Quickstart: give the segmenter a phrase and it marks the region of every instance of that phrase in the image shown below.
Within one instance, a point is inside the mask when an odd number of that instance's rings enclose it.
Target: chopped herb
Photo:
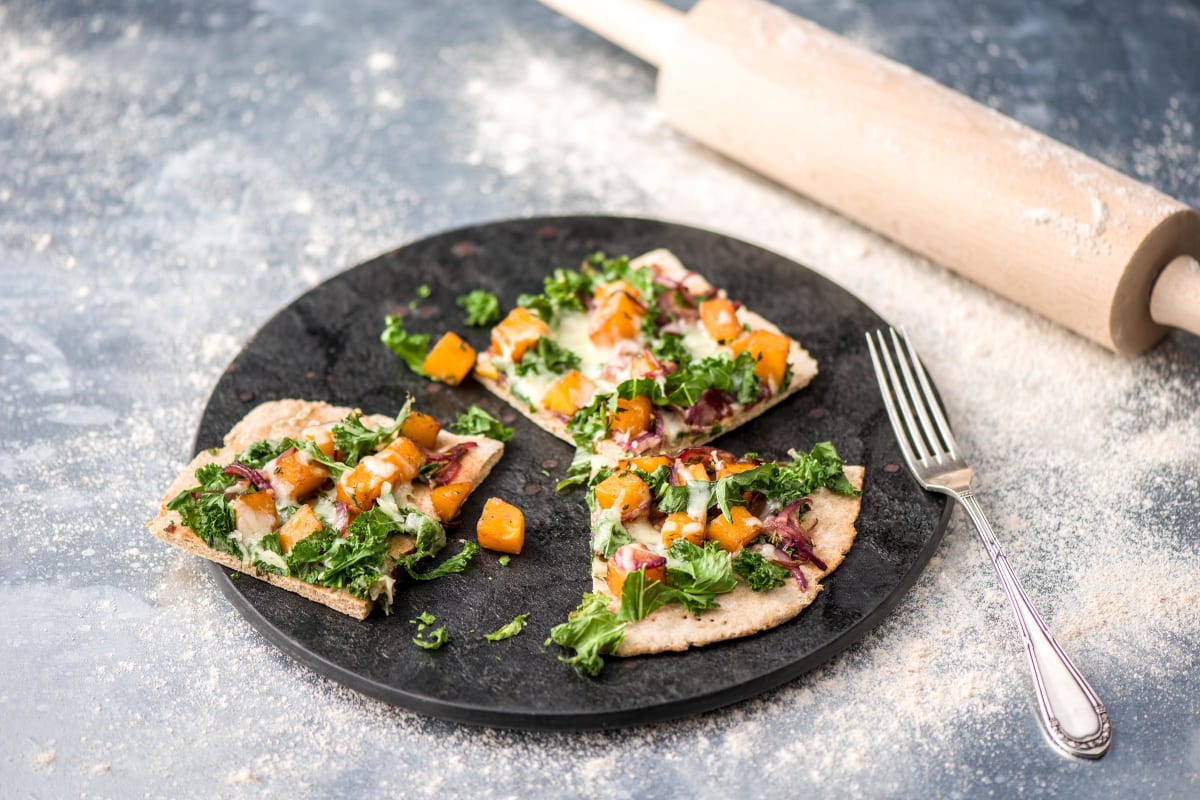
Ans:
[[[422,284],[417,287],[416,292],[418,298],[425,299],[429,298],[432,293],[431,287],[427,284]]]
[[[424,633],[428,638],[413,637],[412,642],[425,650],[438,650],[448,642],[450,638],[446,630],[445,625]]]
[[[415,560],[410,556],[403,558],[400,563],[406,570],[411,578],[422,581],[435,579],[452,574],[459,574],[465,571],[479,550],[478,545],[471,541],[464,541],[460,552],[448,558],[433,569],[424,573],[416,572],[413,567]]]
[[[637,621],[643,619],[655,610],[664,605],[679,601],[681,593],[676,589],[656,580],[645,582],[645,569],[637,569],[627,575],[621,589],[621,601],[617,619],[621,621]]]
[[[427,611],[423,611],[416,619],[410,620],[410,623],[415,624],[431,625],[436,621],[436,617]]]
[[[511,622],[502,626],[495,631],[484,636],[485,639],[491,642],[501,641],[518,635],[524,628],[530,615],[527,613],[517,615]]]
[[[388,315],[385,319],[385,327],[380,337],[381,341],[406,362],[411,371],[424,377],[428,377],[428,373],[423,369],[423,363],[428,355],[430,336],[426,334],[411,333],[405,330],[402,319],[397,315]]]
[[[548,374],[562,374],[572,369],[576,369],[582,364],[579,356],[558,344],[550,338],[543,336],[538,339],[532,347],[528,349],[522,357],[520,362],[515,365],[515,370],[518,376],[524,376],[534,372],[540,372]]]
[[[766,591],[784,585],[790,573],[787,569],[766,559],[759,553],[743,549],[733,559],[732,564],[734,571],[745,579],[752,589],[757,592]]]
[[[500,321],[501,313],[498,298],[493,294],[484,290],[477,289],[457,298],[456,304],[466,312],[466,324],[473,327],[485,327]]]
[[[602,670],[604,663],[601,655],[613,652],[619,647],[624,637],[625,625],[608,607],[609,600],[605,595],[594,593],[585,593],[579,606],[569,614],[568,621],[553,628],[545,644],[556,643],[565,648],[575,649],[575,655],[559,659],[570,664],[582,673],[595,678]]]
[[[277,445],[265,440],[257,441],[237,456],[236,461],[254,469],[260,469],[267,463],[276,458],[283,452],[292,446],[292,439],[286,439]]]
[[[675,334],[665,334],[651,342],[650,351],[659,361],[675,363],[679,368],[685,367],[692,361],[692,356],[683,343],[683,337]]]
[[[511,562],[511,556],[508,554],[503,554],[498,559],[498,563],[502,566],[507,567]]]
[[[460,412],[455,419],[448,427],[451,432],[461,435],[482,435],[503,442],[507,442],[513,434],[513,429],[505,426],[498,420],[479,406],[472,406],[465,412]]]

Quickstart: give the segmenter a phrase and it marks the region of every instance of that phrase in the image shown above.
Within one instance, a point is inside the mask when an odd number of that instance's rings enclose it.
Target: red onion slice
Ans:
[[[269,480],[259,471],[239,462],[235,461],[224,468],[223,474],[237,476],[245,479],[249,481],[260,491],[265,491],[271,488]]]

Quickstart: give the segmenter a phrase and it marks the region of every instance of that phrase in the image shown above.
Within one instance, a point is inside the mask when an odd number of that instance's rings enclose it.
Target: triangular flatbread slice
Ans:
[[[492,332],[491,347],[479,355],[475,376],[483,385],[548,432],[579,447],[581,456],[593,456],[593,464],[611,463],[625,456],[658,454],[706,442],[753,419],[809,383],[817,373],[817,363],[799,343],[682,264],[670,251],[661,248],[631,260],[591,257],[579,271],[558,270],[547,281],[545,294],[525,298]],[[598,398],[609,398],[603,409]]]
[[[338,588],[300,579],[290,573],[288,556],[296,545],[318,530],[340,529],[344,536],[354,517],[385,507],[410,524],[388,534],[386,562],[389,567],[414,549],[418,540],[411,529],[422,523],[430,533],[421,543],[422,553],[430,555],[445,543],[444,530],[439,537],[427,520],[439,524],[452,518],[467,497],[487,476],[503,454],[503,444],[484,437],[455,435],[444,430],[428,416],[413,412],[404,426],[357,459],[358,472],[348,468],[335,483],[333,467],[326,468],[303,448],[314,447],[331,461],[347,457],[334,447],[331,428],[357,413],[353,409],[312,401],[287,399],[268,402],[256,407],[227,434],[221,447],[201,452],[180,473],[162,497],[159,514],[147,525],[157,538],[222,565],[296,593],[358,619],[367,617],[376,603],[390,600],[390,576],[382,574],[375,587]],[[302,446],[285,449],[253,471],[242,470],[218,480],[235,482],[223,491],[233,529],[223,539],[211,532],[212,545],[185,524],[180,511],[167,506],[198,485],[197,472],[210,465],[209,473],[218,473],[259,442],[264,453],[284,446],[283,440],[296,440]],[[374,415],[358,417],[362,430],[385,429],[396,424],[394,418]],[[412,478],[395,463],[418,471]],[[409,520],[403,509],[420,512]],[[201,498],[215,493],[190,492]]]

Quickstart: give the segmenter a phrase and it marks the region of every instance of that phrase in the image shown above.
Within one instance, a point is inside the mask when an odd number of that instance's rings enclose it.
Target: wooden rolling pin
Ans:
[[[686,15],[654,0],[541,0],[659,68],[658,98],[667,120],[696,140],[1123,355],[1141,352],[1163,337],[1169,325],[1200,334],[1200,214],[1183,204],[930,79],[761,0],[701,0]]]

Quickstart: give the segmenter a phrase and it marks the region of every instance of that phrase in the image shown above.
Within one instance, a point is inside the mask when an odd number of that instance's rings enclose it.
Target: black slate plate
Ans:
[[[517,429],[499,466],[464,508],[462,519],[476,520],[486,497],[497,495],[518,503],[526,513],[527,549],[504,568],[485,551],[468,572],[399,591],[393,614],[360,622],[254,579],[232,580],[229,572],[214,565],[222,590],[258,631],[288,654],[336,681],[404,708],[464,723],[532,729],[610,728],[681,717],[750,698],[826,662],[878,624],[913,583],[939,543],[950,509],[945,499],[922,493],[903,470],[871,371],[863,334],[884,321],[842,288],[777,254],[710,232],[660,221],[607,217],[519,219],[475,226],[429,237],[348,270],[300,297],[264,326],[230,365],[209,399],[197,436],[197,450],[219,444],[224,433],[254,405],[274,398],[299,397],[359,407],[368,412],[393,413],[411,392],[420,408],[445,421],[477,402]],[[439,334],[449,328],[465,334],[479,350],[487,345],[487,331],[467,329],[454,299],[472,287],[493,290],[507,310],[521,293],[540,291],[541,277],[557,266],[575,266],[591,251],[636,254],[668,246],[686,263],[800,340],[819,362],[821,373],[810,386],[752,423],[719,439],[717,444],[736,453],[751,451],[782,458],[789,447],[808,449],[816,441],[833,440],[847,463],[867,466],[857,542],[815,603],[794,621],[756,636],[678,654],[610,660],[600,679],[587,679],[557,660],[558,647],[542,648],[545,638],[590,589],[586,511],[580,493],[556,494],[553,487],[571,461],[571,447],[541,431],[471,381],[455,390],[418,379],[378,341],[384,315],[415,300],[417,286],[427,284],[433,292],[410,317],[409,329]],[[451,643],[430,653],[412,644],[413,618],[426,610],[449,628]],[[481,636],[527,611],[531,622],[522,636],[493,644]],[[449,531],[454,552],[456,536],[474,536],[469,524]]]

